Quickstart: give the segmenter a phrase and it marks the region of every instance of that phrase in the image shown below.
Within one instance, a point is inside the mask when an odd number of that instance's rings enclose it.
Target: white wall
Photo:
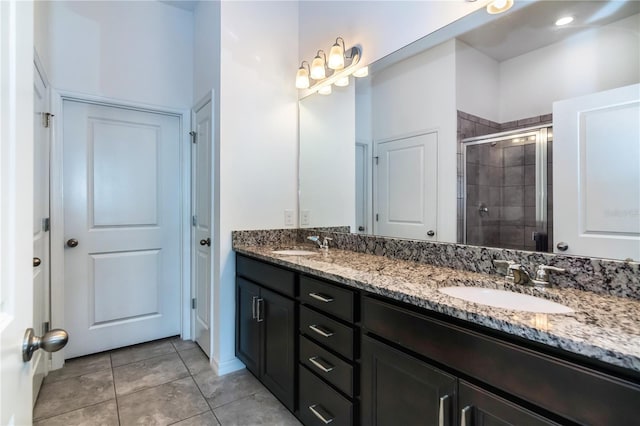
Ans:
[[[374,141],[394,139],[429,130],[438,130],[438,188],[437,237],[438,241],[456,242],[456,218],[454,213],[456,205],[456,140],[457,120],[455,97],[456,84],[455,61],[455,40],[451,40],[419,54],[386,68],[375,74],[372,80],[372,116]]]
[[[500,122],[499,109],[499,62],[459,40],[456,40],[456,99],[457,109],[496,122]]]
[[[293,78],[297,67],[298,3],[293,2],[247,1],[243,2],[222,2],[221,7],[220,144],[220,275],[214,282],[214,344],[214,359],[220,373],[228,372],[238,366],[234,353],[235,341],[235,256],[231,248],[231,230],[281,228],[284,224],[284,209],[291,209],[297,218],[297,96]]]
[[[552,102],[640,82],[640,13],[600,28],[584,32],[561,42],[539,49],[500,63],[500,121],[505,122],[517,119],[551,113]]]
[[[77,92],[154,105],[188,109],[192,106],[193,74],[193,13],[154,1],[57,1],[42,5],[38,4],[37,21],[48,20],[48,26],[36,32],[36,42],[52,85],[56,89]]]
[[[194,12],[194,57],[193,100],[197,102],[210,92],[213,88],[219,88],[220,74],[220,38],[221,34],[220,9],[220,2],[216,1],[199,1]]]
[[[300,170],[299,174],[300,190],[300,211],[307,210],[310,214],[310,223],[300,227],[348,226],[355,230],[355,173],[354,169],[355,159],[356,122],[355,115],[355,86],[353,83],[343,88],[335,87],[331,96],[316,95],[308,96],[300,101]]]
[[[483,1],[471,2],[451,0],[447,1],[301,1],[299,17],[299,62],[303,59],[310,61],[315,55],[317,50],[322,49],[328,52],[336,37],[340,36],[344,38],[347,47],[358,44],[363,48],[362,64],[368,64],[385,56],[414,41],[484,6]]]

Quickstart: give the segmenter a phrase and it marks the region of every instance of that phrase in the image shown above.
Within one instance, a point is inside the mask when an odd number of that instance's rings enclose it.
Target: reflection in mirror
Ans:
[[[356,90],[334,97],[312,96],[301,101],[300,132],[300,197],[301,227],[349,225],[353,232],[426,240],[605,257],[640,260],[640,102],[640,2],[544,1],[513,8],[514,12],[472,29],[483,9],[458,21],[456,37],[443,42],[437,31],[419,42],[430,48],[418,52],[413,44],[371,65],[369,77],[355,81]],[[306,103],[325,102],[326,112],[315,114],[316,128],[307,125]],[[355,124],[337,123],[334,113],[341,108],[340,116],[355,116]],[[556,27],[557,19],[567,16],[575,18],[570,24]],[[334,145],[339,139],[350,142],[350,152]],[[326,176],[312,181],[304,176]],[[329,215],[325,209],[341,210]],[[332,147],[321,155],[322,146]]]

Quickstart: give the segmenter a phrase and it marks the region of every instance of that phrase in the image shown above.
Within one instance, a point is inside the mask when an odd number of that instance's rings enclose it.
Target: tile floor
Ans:
[[[209,366],[207,357],[193,342],[170,338],[70,360],[66,362],[64,368],[51,372],[45,380],[34,409],[34,426],[115,425],[178,425],[185,426],[208,425],[300,425],[296,418],[246,369],[220,377],[215,376]]]

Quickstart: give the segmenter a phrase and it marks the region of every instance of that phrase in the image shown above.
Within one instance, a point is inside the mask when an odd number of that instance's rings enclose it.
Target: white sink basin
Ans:
[[[318,254],[318,252],[303,250],[277,250],[272,252],[272,253],[281,255],[302,256],[314,255]]]
[[[478,287],[460,287],[446,287],[438,289],[442,293],[471,302],[477,303],[500,308],[529,312],[554,314],[573,313],[573,309],[561,304],[545,299],[524,294],[501,290]]]

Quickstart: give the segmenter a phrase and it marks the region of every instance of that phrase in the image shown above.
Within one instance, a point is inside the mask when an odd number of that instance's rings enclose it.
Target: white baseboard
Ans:
[[[233,358],[219,363],[215,359],[211,358],[211,365],[215,374],[219,376],[225,375],[242,369],[246,368],[244,364],[237,358]]]

